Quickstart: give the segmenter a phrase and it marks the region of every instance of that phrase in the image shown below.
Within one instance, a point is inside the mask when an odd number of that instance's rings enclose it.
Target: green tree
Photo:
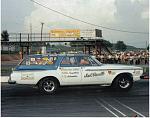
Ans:
[[[116,50],[125,51],[127,48],[126,44],[122,41],[117,41],[116,45],[115,46]]]
[[[147,50],[149,50],[149,46],[147,46]]]
[[[2,30],[1,36],[1,40],[4,41],[9,41],[9,35],[7,31],[8,30],[4,30],[3,32]]]
[[[102,40],[105,45],[106,46],[110,48],[114,45],[113,44],[106,40]]]

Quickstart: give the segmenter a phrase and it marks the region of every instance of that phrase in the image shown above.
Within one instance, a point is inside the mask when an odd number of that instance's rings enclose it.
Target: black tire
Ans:
[[[130,76],[126,74],[122,74],[118,76],[117,76],[113,82],[112,85],[113,88],[118,91],[128,91],[132,88],[133,84],[133,78]]]
[[[45,94],[51,94],[55,93],[58,88],[58,84],[57,80],[54,79],[56,78],[45,78],[41,80],[40,80],[38,84],[38,87],[40,91],[41,92]]]

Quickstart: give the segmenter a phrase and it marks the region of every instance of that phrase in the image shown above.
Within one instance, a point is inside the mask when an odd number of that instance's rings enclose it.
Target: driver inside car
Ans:
[[[80,65],[89,65],[89,61],[86,59],[82,58],[80,61]]]

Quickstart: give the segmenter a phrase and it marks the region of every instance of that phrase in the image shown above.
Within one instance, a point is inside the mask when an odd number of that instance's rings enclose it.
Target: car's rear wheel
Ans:
[[[39,89],[42,93],[48,94],[52,94],[55,93],[58,87],[58,83],[55,79],[51,78],[45,78],[41,80],[38,85]]]
[[[126,74],[122,74],[118,76],[117,76],[113,83],[112,84],[113,88],[117,89],[115,90],[127,91],[131,89],[133,85],[133,78],[130,76]]]

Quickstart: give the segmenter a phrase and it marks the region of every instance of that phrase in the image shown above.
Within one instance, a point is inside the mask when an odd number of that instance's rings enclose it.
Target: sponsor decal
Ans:
[[[50,60],[49,59],[48,57],[43,57],[42,59],[46,61]]]
[[[62,77],[66,79],[70,77],[78,77],[78,75],[63,75]]]
[[[134,70],[133,74],[135,75],[139,75],[140,74],[140,70]]]
[[[108,74],[111,74],[112,71],[110,70],[108,70]]]
[[[116,73],[116,72],[109,70],[108,69],[108,74],[115,75]]]
[[[79,69],[75,68],[76,69],[70,69],[72,68],[69,69],[61,68],[62,75],[64,78],[71,77],[78,77],[79,73]]]
[[[66,69],[68,68],[62,68],[59,70],[64,71],[79,71],[79,69],[77,68],[72,68],[74,69],[70,68]]]
[[[76,75],[69,75],[66,77],[79,77]]]
[[[26,74],[28,73],[24,74],[21,74],[21,80],[33,80],[34,78],[34,74],[30,73]]]
[[[94,72],[96,73],[87,73],[83,76],[86,77],[93,77],[100,76],[104,75],[104,72],[98,73]]]
[[[87,69],[84,71],[103,71],[100,69]]]
[[[62,72],[62,74],[79,74],[79,72]]]
[[[35,61],[35,58],[33,58],[29,59],[33,62]]]

